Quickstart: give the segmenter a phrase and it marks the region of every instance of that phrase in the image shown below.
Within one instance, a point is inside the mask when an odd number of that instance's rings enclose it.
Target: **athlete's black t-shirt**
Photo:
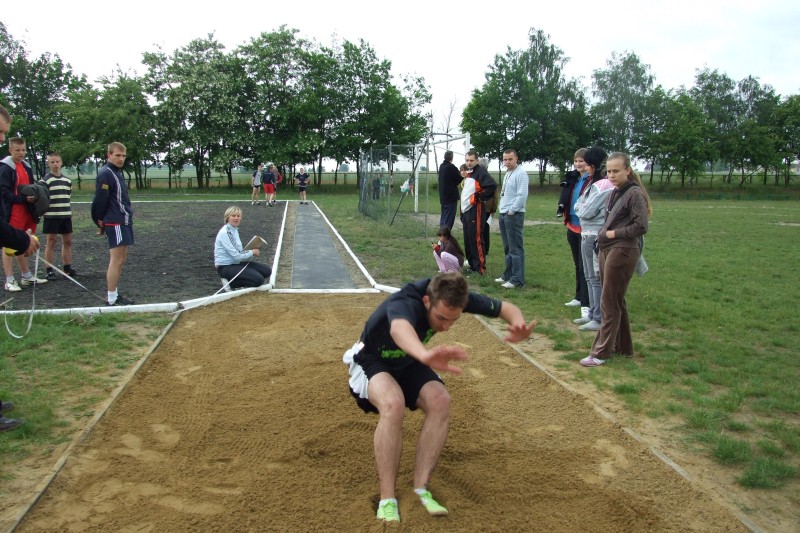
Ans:
[[[426,343],[435,333],[428,322],[427,313],[422,299],[432,279],[424,279],[407,285],[381,303],[368,319],[360,339],[364,344],[364,348],[354,357],[358,364],[373,358],[380,358],[387,364],[396,369],[402,368],[414,360],[399,348],[390,335],[391,322],[395,319],[405,319],[411,324],[421,342]],[[502,301],[479,294],[470,292],[464,312],[491,317],[499,316]]]

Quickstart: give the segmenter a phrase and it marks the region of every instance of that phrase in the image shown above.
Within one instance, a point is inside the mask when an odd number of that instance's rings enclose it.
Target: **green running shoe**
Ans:
[[[444,516],[448,515],[448,510],[437,502],[432,496],[429,491],[426,491],[421,494],[419,494],[420,500],[423,505],[431,516]]]
[[[382,520],[388,522],[400,522],[399,510],[396,501],[388,501],[381,505],[380,505],[377,511],[376,519]]]

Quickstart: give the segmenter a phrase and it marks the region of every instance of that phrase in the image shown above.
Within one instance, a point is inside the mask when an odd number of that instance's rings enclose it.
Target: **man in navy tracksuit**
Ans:
[[[134,239],[132,226],[133,212],[122,170],[126,157],[126,148],[122,143],[113,142],[108,145],[107,154],[108,163],[99,170],[96,180],[96,190],[91,209],[92,219],[99,228],[105,231],[109,243],[110,257],[107,273],[108,306],[131,305],[135,302],[122,296],[118,291],[118,284],[123,266],[127,258],[129,246],[134,245]]]

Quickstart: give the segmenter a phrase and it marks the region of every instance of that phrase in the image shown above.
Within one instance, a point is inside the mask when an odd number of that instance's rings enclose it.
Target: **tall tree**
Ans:
[[[642,155],[635,152],[636,147],[633,142],[636,124],[640,123],[645,109],[647,97],[653,89],[654,78],[650,73],[650,66],[642,63],[640,59],[635,53],[627,51],[621,54],[613,52],[611,59],[607,61],[606,68],[595,70],[593,74],[592,92],[597,102],[592,106],[591,114],[603,124],[601,143],[608,149],[629,152],[637,156]]]
[[[461,129],[470,133],[472,142],[477,151],[498,159],[505,149],[513,148],[518,151],[521,161],[538,161],[540,170],[540,182],[544,182],[548,164],[555,163],[561,167],[585,134],[585,100],[576,80],[566,79],[563,70],[567,60],[562,50],[548,42],[550,37],[540,30],[530,29],[528,49],[522,50],[508,50],[504,56],[497,55],[486,76],[486,81],[482,87],[475,90],[462,115]]]
[[[784,170],[784,184],[788,186],[792,174],[791,169],[792,163],[800,158],[800,95],[791,95],[781,101],[776,112],[776,122],[778,145],[777,152],[782,159],[785,165]],[[776,186],[778,177],[776,173]]]
[[[727,74],[706,68],[697,72],[695,78],[695,84],[689,92],[706,115],[712,128],[711,135],[706,142],[710,149],[709,154],[710,164],[713,171],[713,162],[718,159],[726,163],[729,170],[725,181],[730,181],[730,177],[733,171],[733,159],[738,142],[740,117],[741,113],[736,94],[736,83]]]
[[[14,131],[26,139],[28,158],[34,168],[35,175],[41,177],[46,171],[46,155],[58,142],[65,133],[63,114],[63,104],[68,101],[68,92],[87,86],[84,76],[78,77],[73,74],[70,65],[63,62],[57,54],[45,53],[36,58],[29,59],[23,44],[15,40],[0,22],[0,92],[14,117]]]
[[[669,108],[667,115],[669,119],[660,133],[657,141],[662,153],[662,164],[678,172],[680,179],[681,187],[685,186],[686,178],[696,178],[703,172],[703,162],[707,160],[711,148],[704,142],[709,136],[709,124],[701,108],[686,90],[682,90],[674,97],[664,101]]]
[[[734,144],[733,153],[733,158],[740,170],[740,185],[744,184],[745,180],[759,170],[763,170],[766,180],[766,174],[769,168],[777,168],[780,163],[780,157],[776,150],[777,144],[775,113],[778,105],[779,99],[770,85],[762,85],[756,77],[748,76],[738,82],[736,94],[739,114],[738,131]]]
[[[422,109],[430,100],[430,94],[422,79],[414,78],[405,79],[403,87],[393,85],[390,61],[378,58],[373,48],[361,39],[358,44],[344,40],[339,55],[339,68],[349,74],[343,81],[343,93],[346,104],[337,142],[349,160],[356,161],[357,173],[360,177],[360,154],[377,145],[400,144],[415,144],[421,141],[427,133],[428,118]]]
[[[240,82],[244,77],[234,72],[238,64],[225,53],[223,45],[210,34],[207,38],[194,40],[168,56],[161,51],[144,54],[143,63],[148,66],[147,84],[149,93],[155,96],[159,117],[169,119],[173,132],[197,170],[197,187],[208,186],[212,164],[211,157],[222,150],[223,138],[239,124],[239,118],[242,88]]]
[[[255,164],[266,161],[282,164],[293,163],[294,150],[290,148],[302,137],[303,125],[298,108],[303,106],[298,94],[305,80],[302,59],[303,50],[308,44],[297,37],[298,30],[281,26],[278,30],[263,33],[238,49],[237,54],[242,60],[247,77],[246,90],[251,98],[247,110],[247,122],[252,136],[248,151]]]

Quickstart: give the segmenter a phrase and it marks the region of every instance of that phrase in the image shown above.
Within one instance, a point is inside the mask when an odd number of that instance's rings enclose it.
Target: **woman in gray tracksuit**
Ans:
[[[593,251],[598,232],[602,228],[605,218],[608,195],[615,187],[607,180],[605,175],[597,175],[593,179],[589,187],[584,190],[574,208],[576,214],[579,218],[581,223],[581,255],[584,273],[588,288],[589,310],[587,317],[583,317],[573,320],[577,324],[582,324],[580,330],[598,331],[603,318],[600,307],[601,289],[598,255]]]

